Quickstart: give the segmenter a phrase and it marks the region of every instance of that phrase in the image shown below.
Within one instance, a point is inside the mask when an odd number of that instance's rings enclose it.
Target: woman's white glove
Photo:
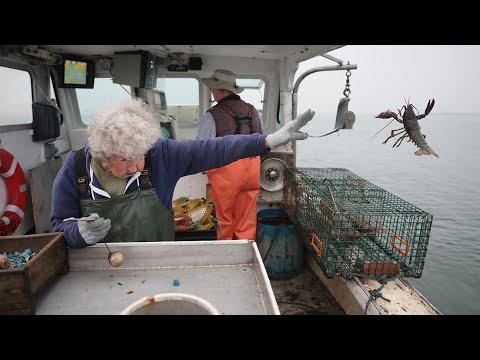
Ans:
[[[93,221],[86,221],[81,218],[78,221],[78,227],[80,234],[88,245],[93,245],[104,238],[107,234],[111,227],[111,220],[100,217],[97,213],[93,213],[87,218],[93,218]]]
[[[297,131],[308,123],[314,116],[315,112],[309,109],[298,116],[293,121],[289,122],[275,133],[267,135],[267,139],[269,147],[272,148],[282,145],[294,140],[305,140],[308,136],[307,134]]]

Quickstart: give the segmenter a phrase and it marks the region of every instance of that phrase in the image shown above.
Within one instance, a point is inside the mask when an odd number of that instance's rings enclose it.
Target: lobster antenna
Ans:
[[[417,115],[419,115],[420,114],[418,109],[413,105],[411,106],[417,111]]]
[[[391,124],[394,120],[393,118],[389,123],[376,133],[371,139],[372,141],[373,139],[376,135],[377,135],[384,129]]]

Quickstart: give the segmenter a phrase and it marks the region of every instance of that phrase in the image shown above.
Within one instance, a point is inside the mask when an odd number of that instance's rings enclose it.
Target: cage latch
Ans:
[[[405,240],[401,237],[397,235],[393,235],[392,238],[391,242],[394,249],[398,251],[403,257],[408,256],[409,252],[410,252],[411,244],[410,244]],[[398,240],[407,247],[405,251],[395,244],[396,239],[397,240]]]
[[[322,242],[315,233],[312,233],[312,237],[310,245],[313,248],[317,255],[321,257],[323,248],[323,244]],[[318,244],[318,248],[317,245],[315,243],[315,239],[316,240]]]

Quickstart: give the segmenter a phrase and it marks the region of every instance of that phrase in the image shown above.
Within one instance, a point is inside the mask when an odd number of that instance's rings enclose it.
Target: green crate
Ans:
[[[391,278],[399,276],[420,278],[423,270],[432,224],[433,216],[393,194],[343,168],[301,168],[289,167],[285,173],[285,184],[283,196],[284,208],[301,233],[327,278],[333,278],[336,274],[348,279],[355,277]]]

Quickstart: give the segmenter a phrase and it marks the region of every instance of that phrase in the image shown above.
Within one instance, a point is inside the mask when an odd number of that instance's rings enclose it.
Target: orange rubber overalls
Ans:
[[[255,156],[257,157],[241,159],[221,168],[209,170],[207,172],[209,182],[212,186],[212,198],[215,203],[216,216],[221,225],[222,233],[220,231],[220,226],[217,225],[217,239],[222,239],[222,235],[224,240],[235,239],[241,239],[256,240],[257,209],[256,205],[257,197],[260,187],[260,156]]]
[[[242,159],[221,168],[208,170],[207,174],[212,191],[212,198],[215,203],[216,216],[221,226],[217,225],[217,239],[245,239],[256,240],[257,210],[256,203],[258,194],[260,190],[260,156]],[[242,101],[239,97],[234,95],[232,100],[220,101],[218,105],[209,110],[213,115],[216,125],[217,137],[226,135],[239,134],[262,133],[259,117],[253,106]]]

